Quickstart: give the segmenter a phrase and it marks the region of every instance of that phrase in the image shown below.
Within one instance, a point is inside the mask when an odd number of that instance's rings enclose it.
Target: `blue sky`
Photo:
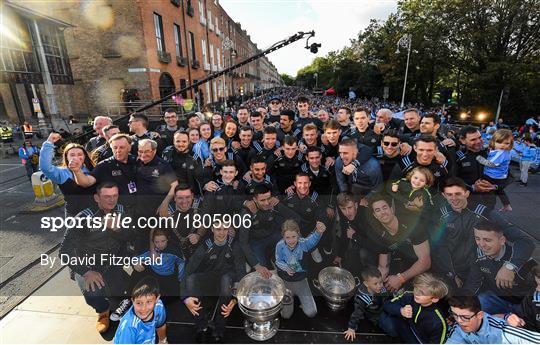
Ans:
[[[333,1],[325,0],[220,0],[220,3],[230,16],[241,23],[258,47],[264,49],[272,44],[297,32],[315,30],[316,34],[315,38],[310,40],[310,43],[315,42],[323,44],[318,54],[314,55],[304,48],[305,40],[296,42],[268,55],[280,73],[287,73],[294,76],[299,69],[310,64],[315,56],[323,56],[330,51],[341,49],[349,43],[350,39],[355,38],[360,30],[366,27],[372,18],[383,20],[391,13],[397,10],[397,0],[337,0]]]

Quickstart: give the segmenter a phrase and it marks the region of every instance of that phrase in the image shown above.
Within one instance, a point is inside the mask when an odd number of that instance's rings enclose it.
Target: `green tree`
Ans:
[[[382,97],[384,85],[390,88],[390,100],[399,101],[401,97],[407,60],[407,48],[402,48],[396,53],[397,42],[405,34],[411,35],[412,39],[406,95],[406,100],[430,105],[442,88],[451,88],[457,91],[457,100],[461,106],[483,106],[495,113],[502,89],[508,91],[502,102],[503,116],[535,114],[540,106],[540,0],[398,0],[398,12],[390,14],[385,21],[373,21],[342,49],[314,59],[312,63],[297,72],[297,84],[314,88],[317,74],[318,86],[326,88],[332,86],[341,94],[353,87],[361,97]]]
[[[279,75],[286,86],[291,86],[295,85],[295,78],[285,73],[283,73]]]

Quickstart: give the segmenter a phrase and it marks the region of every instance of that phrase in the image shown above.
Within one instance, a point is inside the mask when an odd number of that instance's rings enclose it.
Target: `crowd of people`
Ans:
[[[140,113],[129,116],[129,133],[124,133],[106,117],[97,117],[93,123],[97,135],[83,145],[71,142],[63,150],[61,164],[54,164],[55,145],[62,136],[52,132],[40,151],[40,168],[58,186],[66,199],[66,217],[101,219],[105,228],[67,227],[60,254],[79,259],[67,262],[87,304],[98,313],[97,330],[103,334],[109,327],[109,320],[120,321],[115,338],[116,343],[166,342],[166,305],[180,299],[194,317],[196,342],[223,342],[227,319],[237,303],[231,287],[251,270],[266,278],[277,275],[300,301],[301,309],[307,318],[317,317],[317,308],[309,282],[322,266],[337,265],[362,278],[354,299],[354,310],[347,325],[343,324],[344,340],[355,340],[358,324],[370,321],[399,343],[540,343],[540,267],[532,257],[535,240],[505,218],[501,211],[512,210],[504,190],[508,183],[513,134],[503,127],[492,133],[486,148],[479,128],[468,125],[457,131],[441,125],[442,110],[409,108],[403,112],[403,121],[393,116],[396,104],[310,95],[299,88],[285,88],[249,101],[225,117],[217,112],[204,117],[194,113],[181,122],[173,109],[165,110],[162,125],[150,132],[148,118]],[[133,262],[131,270],[98,257],[129,257]],[[281,317],[290,318],[296,309],[293,302],[282,309]],[[220,307],[209,329],[209,316],[215,302],[217,296]],[[115,219],[129,216],[137,226],[126,226]],[[176,220],[153,227],[150,218]],[[496,197],[501,198],[503,208],[496,207]]]

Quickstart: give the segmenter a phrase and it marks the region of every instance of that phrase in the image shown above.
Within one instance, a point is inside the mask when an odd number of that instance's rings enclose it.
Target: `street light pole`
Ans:
[[[403,108],[404,106],[404,102],[405,98],[406,88],[408,73],[409,64],[411,49],[411,44],[412,40],[410,34],[403,35],[397,43],[396,55],[397,53],[398,55],[400,46],[408,49],[405,75],[403,89],[401,102],[401,106],[399,107]]]
[[[222,54],[223,62],[225,62],[225,50],[227,50],[231,51],[233,48],[234,42],[227,37],[225,37],[225,38],[222,42]],[[223,74],[222,83],[222,93],[224,101],[224,111],[226,107],[227,109],[227,99],[225,90],[226,86],[226,83],[225,74]],[[232,65],[232,60],[231,62],[230,60],[229,67]],[[232,58],[232,52],[231,54],[231,60]]]

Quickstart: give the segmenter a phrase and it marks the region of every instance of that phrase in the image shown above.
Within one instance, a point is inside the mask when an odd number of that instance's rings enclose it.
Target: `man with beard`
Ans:
[[[360,205],[352,195],[345,193],[339,193],[336,198],[339,214],[339,224],[340,234],[336,240],[336,252],[333,263],[339,265],[357,275],[361,270],[361,268],[370,265],[377,265],[376,254],[369,251],[369,247],[365,245],[366,230],[368,225],[367,220],[368,213],[366,207]]]
[[[335,173],[340,192],[345,192],[364,197],[374,190],[382,184],[382,174],[379,163],[375,158],[371,157],[366,162],[361,162],[361,160],[357,144],[353,139],[344,139],[339,145],[339,157],[336,162],[335,167]]]
[[[325,206],[319,199],[319,195],[316,191],[311,191],[311,181],[306,173],[300,172],[295,176],[294,183],[294,191],[291,191],[284,200],[284,204],[300,216],[300,221],[299,225],[302,237],[308,237],[315,227],[317,222],[321,222],[328,228],[329,223],[326,217]],[[325,252],[330,252],[332,241],[331,235],[325,233],[319,242],[318,246],[326,248]],[[311,253],[313,260],[318,263],[322,262],[322,258],[319,251],[316,247]]]
[[[170,203],[168,207],[168,214],[174,222],[178,220],[178,223],[172,223],[168,228],[173,234],[169,237],[171,241],[171,245],[176,248],[181,248],[184,256],[187,260],[193,254],[196,248],[207,232],[204,227],[194,228],[193,223],[194,215],[202,213],[199,210],[201,203],[201,198],[197,198],[190,187],[186,184],[181,183],[176,186],[174,192],[174,203]],[[178,226],[174,227],[175,224]]]
[[[336,115],[336,119],[339,123],[341,128],[341,133],[345,133],[351,129],[351,110],[347,107],[340,107]]]
[[[448,161],[444,155],[437,150],[437,144],[434,137],[426,135],[422,135],[416,139],[414,146],[414,154],[410,154],[402,157],[400,161],[395,166],[391,174],[390,179],[392,181],[396,181],[402,178],[405,178],[410,171],[416,167],[421,166],[428,168],[433,173],[434,179],[434,183],[430,190],[431,194],[436,194],[440,189],[440,185],[450,174],[447,168],[448,164]]]
[[[253,143],[252,141],[253,135],[251,127],[245,126],[240,129],[239,137],[240,139],[240,147],[233,151],[234,155],[240,157],[240,158],[246,167],[250,165],[251,158],[257,154],[257,150],[253,147]]]
[[[250,126],[249,121],[250,113],[249,115],[249,110],[245,107],[242,106],[238,109],[236,117],[239,127],[248,126]]]
[[[431,268],[430,248],[427,234],[423,227],[414,226],[413,220],[397,215],[391,206],[392,203],[389,198],[381,194],[371,196],[369,203],[369,210],[373,215],[367,235],[369,247],[379,254],[379,267],[382,271],[387,290],[397,291],[410,280]]]
[[[486,159],[488,154],[488,149],[483,147],[483,141],[480,132],[476,127],[470,126],[466,126],[461,129],[459,138],[464,147],[456,152],[455,175],[463,179],[471,193],[471,203],[481,203],[492,209],[495,206],[496,200],[494,191],[496,186],[483,178],[483,166],[477,160],[478,155]]]
[[[294,123],[295,115],[292,110],[285,109],[281,113],[279,124],[280,126],[277,131],[277,136],[280,143],[282,144],[286,136],[289,135],[295,137],[297,140],[302,132],[302,130],[298,128],[294,129]]]
[[[248,264],[264,277],[269,278],[272,274],[268,269],[268,254],[273,252],[278,241],[282,239],[281,231],[281,227],[285,220],[292,219],[298,223],[298,215],[278,201],[272,194],[269,188],[264,185],[259,185],[254,188],[252,199],[246,205],[246,209],[242,214],[242,220],[248,214],[251,218],[251,227],[240,227],[239,234],[240,243]]]
[[[400,142],[398,131],[394,129],[386,129],[382,136],[381,146],[377,147],[377,153],[375,156],[380,163],[384,182],[388,181],[390,177],[395,165],[400,161],[401,157],[399,148]]]
[[[455,161],[455,157],[456,143],[453,139],[448,138],[441,133],[440,128],[440,117],[436,114],[432,113],[428,113],[422,117],[420,125],[420,129],[421,135],[427,135],[432,136],[436,140],[438,151],[442,153],[446,157],[450,164],[449,167],[449,172]]]
[[[286,136],[282,147],[283,149],[283,154],[275,160],[274,164],[270,172],[277,184],[280,195],[284,195],[292,186],[296,175],[300,170],[303,160],[302,154],[298,151],[297,142],[295,138],[291,136]]]
[[[260,185],[265,185],[268,189],[272,191],[273,195],[278,195],[277,185],[267,173],[267,165],[263,157],[257,156],[253,157],[250,165],[250,169],[244,176],[240,182],[242,185],[241,190],[244,190],[246,194],[251,197],[253,194],[256,187]]]
[[[202,176],[202,168],[199,162],[194,160],[194,159],[191,155],[188,132],[177,131],[174,135],[174,141],[172,146],[168,146],[163,152],[162,156],[164,160],[171,164],[172,167],[176,174],[178,183],[186,183],[192,190],[196,191],[196,195],[202,195],[202,190],[199,182]]]
[[[338,188],[333,169],[331,170],[326,169],[322,164],[322,154],[320,148],[316,147],[309,147],[307,150],[306,157],[307,163],[305,163],[301,166],[301,170],[309,176],[312,189],[319,194],[322,204],[326,205],[326,214],[329,219],[333,219],[334,217],[335,198],[337,194]]]
[[[257,152],[257,156],[263,157],[268,167],[273,166],[274,162],[281,150],[277,147],[277,130],[273,127],[269,126],[264,129],[264,133],[263,137],[262,144],[256,141],[253,141],[253,145]]]

